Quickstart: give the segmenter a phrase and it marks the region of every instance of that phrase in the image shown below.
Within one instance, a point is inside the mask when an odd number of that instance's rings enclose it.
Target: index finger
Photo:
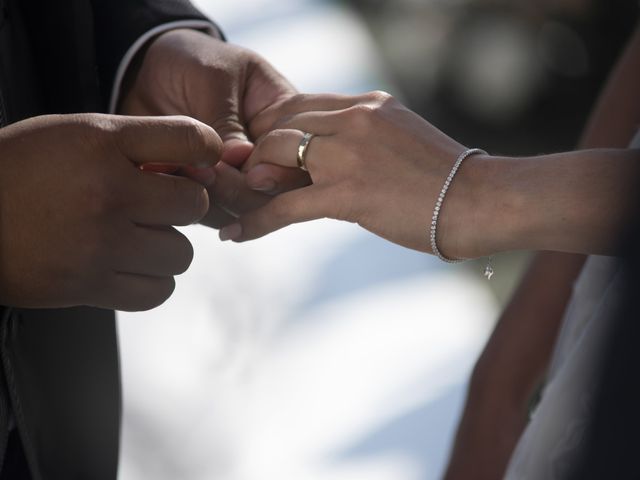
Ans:
[[[337,94],[298,94],[287,99],[266,109],[257,115],[250,123],[250,130],[253,137],[257,138],[273,128],[277,121],[283,118],[305,112],[312,112],[343,110],[356,104],[360,99],[359,97]]]
[[[202,167],[210,167],[216,164],[222,152],[222,141],[216,132],[209,126],[195,119],[184,116],[144,117],[123,117],[116,119],[115,139],[117,146],[124,155],[135,164],[155,164]]]

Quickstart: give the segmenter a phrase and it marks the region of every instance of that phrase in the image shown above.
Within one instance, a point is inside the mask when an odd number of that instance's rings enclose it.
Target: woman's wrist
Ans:
[[[578,151],[521,158],[473,155],[461,168],[451,186],[442,212],[443,224],[439,229],[439,242],[445,254],[463,258],[473,258],[509,250],[546,250],[572,253],[616,255],[621,231],[633,215],[640,171],[640,151],[623,149],[599,149]]]
[[[461,167],[450,187],[441,212],[438,230],[438,244],[445,255],[455,258],[477,258],[513,248],[520,229],[519,221],[523,200],[508,178],[509,172],[513,167],[513,158],[477,154],[467,159]]]

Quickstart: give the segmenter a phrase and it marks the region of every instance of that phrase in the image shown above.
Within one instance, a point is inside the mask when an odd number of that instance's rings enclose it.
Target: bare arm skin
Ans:
[[[529,401],[548,367],[552,348],[571,293],[571,286],[581,270],[585,257],[580,255],[546,252],[541,252],[536,255],[513,297],[503,313],[473,372],[463,415],[461,419],[444,480],[459,480],[471,478],[486,479],[501,478],[514,448],[527,422],[527,413]],[[637,32],[603,92],[583,136],[581,146],[585,148],[612,147],[625,147],[640,125],[640,95],[637,86],[640,82],[640,71],[637,61],[640,37]]]

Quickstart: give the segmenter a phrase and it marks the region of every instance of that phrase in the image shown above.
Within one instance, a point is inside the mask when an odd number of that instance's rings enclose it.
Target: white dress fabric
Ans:
[[[602,356],[608,342],[612,316],[618,303],[623,284],[621,261],[615,257],[591,256],[587,260],[577,281],[555,347],[543,396],[513,453],[505,476],[505,480],[553,480],[566,478],[585,442],[588,423],[593,411]],[[640,148],[640,131],[632,143],[630,148]]]

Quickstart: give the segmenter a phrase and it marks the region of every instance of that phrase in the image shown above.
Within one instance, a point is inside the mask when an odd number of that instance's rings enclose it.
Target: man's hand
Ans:
[[[208,195],[203,187],[190,179],[142,171],[139,166],[150,163],[173,164],[182,167],[209,167],[217,161],[222,149],[220,138],[210,127],[188,117],[132,118],[94,114],[36,117],[0,129],[0,304],[22,307],[59,307],[87,305],[124,310],[144,310],[158,305],[170,296],[174,288],[174,276],[185,271],[192,260],[193,252],[189,241],[170,225],[186,225],[199,221],[208,209]]]
[[[207,185],[213,205],[202,223],[218,228],[233,222],[238,215],[262,206],[272,198],[268,195],[249,189],[239,168],[252,152],[252,141],[264,133],[265,129],[247,128],[260,112],[289,98],[296,93],[291,84],[268,63],[254,52],[222,41],[195,30],[179,29],[164,33],[153,40],[144,53],[138,68],[130,73],[120,107],[121,112],[130,115],[165,115],[182,114],[192,116],[214,128],[220,135],[224,143],[222,162],[216,166],[216,185]],[[278,186],[265,186],[264,192],[269,194],[309,184],[309,176],[297,171],[293,176],[285,169],[273,166],[269,177],[279,179]],[[199,176],[191,171],[185,171],[188,176],[200,181]]]

